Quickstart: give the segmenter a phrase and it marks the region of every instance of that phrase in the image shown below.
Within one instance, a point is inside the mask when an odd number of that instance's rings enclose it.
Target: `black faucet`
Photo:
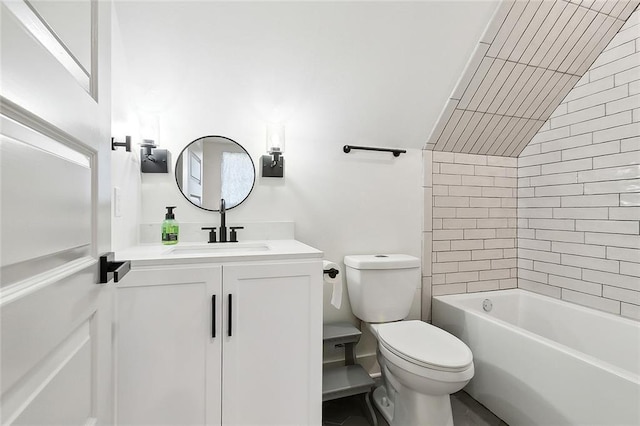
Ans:
[[[219,231],[219,242],[227,242],[226,216],[225,204],[225,200],[221,198],[220,203],[220,211],[221,219]]]
[[[237,230],[245,228],[242,226],[234,226],[230,227],[230,231],[229,240],[227,240],[226,213],[226,209],[225,200],[221,198],[220,203],[220,212],[221,218],[219,230],[220,235],[218,242],[222,243],[231,242],[238,242],[237,237]],[[216,227],[202,227],[201,230],[209,230],[209,239],[208,243],[216,243]]]

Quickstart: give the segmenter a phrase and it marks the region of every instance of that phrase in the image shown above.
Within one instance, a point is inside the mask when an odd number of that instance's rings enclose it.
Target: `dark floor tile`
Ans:
[[[323,426],[370,426],[367,412],[368,410],[360,395],[359,395],[323,402]],[[379,426],[388,426],[388,424],[379,412],[374,409]]]
[[[498,417],[464,391],[460,391],[450,396],[455,426],[509,426]]]
[[[323,405],[323,426],[370,426],[366,412],[366,408],[360,396],[355,396],[324,402]],[[464,391],[460,391],[450,396],[455,426],[509,426],[481,404],[474,399]],[[375,410],[379,426],[388,426],[387,422],[378,411],[374,409]]]

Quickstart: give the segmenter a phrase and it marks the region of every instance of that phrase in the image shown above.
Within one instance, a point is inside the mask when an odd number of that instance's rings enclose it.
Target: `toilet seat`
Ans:
[[[441,329],[421,321],[402,321],[390,323],[378,324],[376,330],[379,342],[387,350],[409,363],[428,369],[446,372],[461,372],[469,369],[473,362],[471,350],[461,340]]]

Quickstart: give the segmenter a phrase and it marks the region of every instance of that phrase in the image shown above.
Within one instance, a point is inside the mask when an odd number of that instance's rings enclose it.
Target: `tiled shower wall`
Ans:
[[[432,173],[433,151],[427,150],[423,150],[423,197],[424,201],[423,216],[422,260],[422,287],[421,310],[421,320],[431,322],[432,274],[432,214],[433,200]]]
[[[448,294],[493,290],[516,287],[516,162],[516,158],[441,152],[433,151],[431,164],[425,164],[431,172],[431,188],[425,187],[425,222],[431,221],[432,230],[425,240],[425,260],[432,259],[430,270],[433,296]]]
[[[640,320],[640,18],[637,10],[585,75],[568,95],[518,159],[518,287]]]

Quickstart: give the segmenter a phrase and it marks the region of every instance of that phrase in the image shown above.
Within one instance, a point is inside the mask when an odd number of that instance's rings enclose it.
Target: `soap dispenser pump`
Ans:
[[[174,245],[178,243],[179,225],[175,219],[175,214],[174,216],[173,210],[177,206],[166,206],[167,212],[165,216],[165,219],[162,224],[162,244],[167,245]]]

